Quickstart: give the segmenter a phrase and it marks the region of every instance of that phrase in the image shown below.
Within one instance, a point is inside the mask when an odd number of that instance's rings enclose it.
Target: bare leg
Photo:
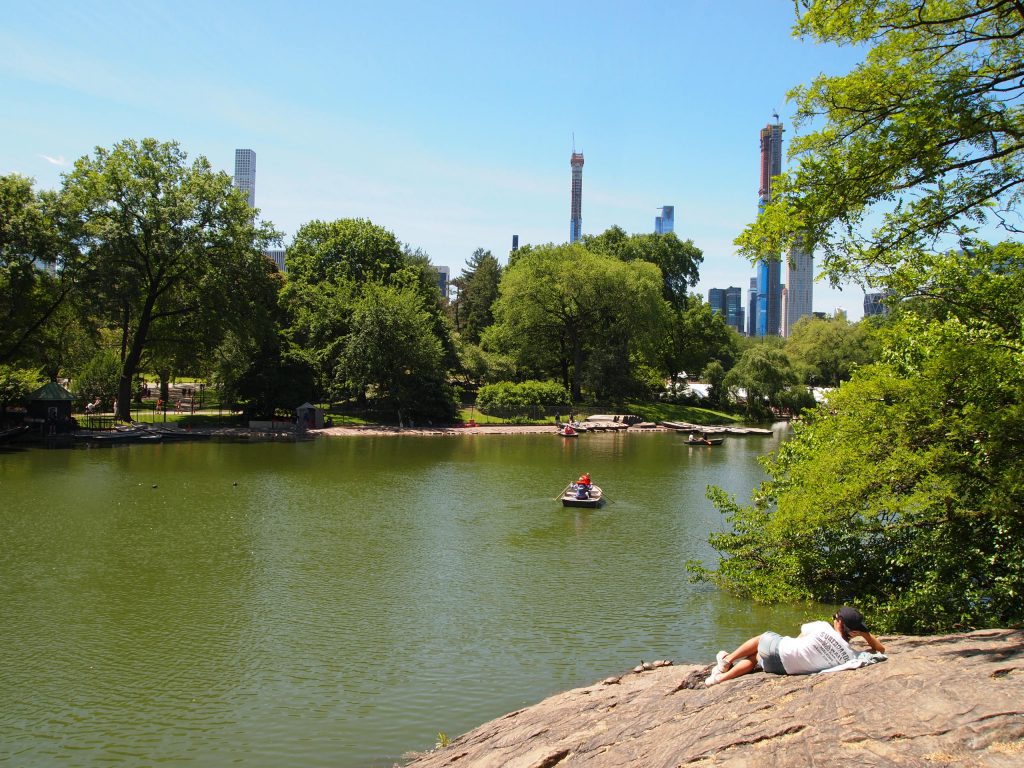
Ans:
[[[757,665],[756,655],[753,657],[745,657],[734,662],[727,672],[721,673],[718,677],[719,682],[730,680],[748,673],[754,669]]]
[[[749,639],[742,644],[734,651],[725,657],[726,661],[732,666],[741,660],[750,657],[756,658],[759,643],[761,635]]]
[[[736,678],[752,671],[757,665],[757,651],[761,635],[749,639],[742,644],[734,651],[724,657],[722,666],[727,667],[720,672],[721,667],[716,667],[709,678],[705,681],[708,686]]]

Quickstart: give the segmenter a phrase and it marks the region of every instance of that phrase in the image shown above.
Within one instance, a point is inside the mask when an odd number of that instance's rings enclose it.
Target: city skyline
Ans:
[[[705,252],[696,294],[718,286],[743,285],[753,266],[738,257],[732,241],[754,217],[752,167],[757,155],[750,134],[776,110],[790,131],[786,91],[823,73],[840,74],[861,58],[856,50],[801,43],[791,37],[792,7],[741,0],[727,8],[696,0],[667,7],[642,2],[627,10],[613,3],[527,4],[510,9],[443,4],[429,8],[398,1],[385,8],[289,9],[262,2],[211,7],[188,0],[173,8],[110,2],[84,7],[59,0],[43,8],[26,5],[9,8],[0,39],[8,53],[0,63],[6,108],[0,127],[0,172],[34,177],[38,189],[54,189],[77,158],[130,137],[178,141],[191,158],[204,157],[231,176],[235,148],[247,146],[260,156],[260,215],[284,233],[285,246],[305,221],[350,217],[370,219],[456,274],[478,246],[506,261],[513,233],[525,244],[566,242],[566,161],[575,140],[587,153],[587,192],[581,234],[598,234],[613,225],[632,233],[651,232],[652,209],[670,200],[676,209],[674,232]],[[814,310],[832,313],[841,305],[855,318],[862,312],[863,291],[853,286],[840,293],[816,282]],[[275,55],[240,59],[224,42],[243,34]],[[562,66],[566,27],[588,43],[574,51],[572,66]],[[726,44],[706,31],[729,29]],[[656,9],[660,24],[647,23]]]

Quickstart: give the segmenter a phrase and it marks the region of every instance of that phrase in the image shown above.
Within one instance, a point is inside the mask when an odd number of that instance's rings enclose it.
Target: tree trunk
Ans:
[[[152,320],[152,314],[156,299],[156,294],[152,290],[147,297],[139,317],[139,323],[129,346],[128,341],[129,330],[127,322],[123,331],[122,349],[126,351],[123,358],[122,372],[118,386],[118,396],[115,412],[115,418],[126,421],[131,421],[131,400],[132,382],[138,370],[147,339],[149,326]]]

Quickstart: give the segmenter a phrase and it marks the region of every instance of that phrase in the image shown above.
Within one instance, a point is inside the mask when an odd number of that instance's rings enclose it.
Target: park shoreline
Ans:
[[[370,425],[354,427],[348,426],[334,426],[311,430],[310,434],[324,435],[330,437],[365,436],[455,436],[500,434],[504,435],[545,433],[554,435],[558,434],[554,425],[475,425],[430,426],[420,427],[403,427],[379,425]],[[631,433],[646,432],[664,432],[669,430],[664,427],[659,426],[625,430]]]

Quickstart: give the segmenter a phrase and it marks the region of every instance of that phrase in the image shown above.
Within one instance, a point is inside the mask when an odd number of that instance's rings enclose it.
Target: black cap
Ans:
[[[841,620],[843,624],[848,630],[863,631],[868,631],[863,619],[862,614],[854,608],[849,606],[844,606],[836,612],[835,617]]]

